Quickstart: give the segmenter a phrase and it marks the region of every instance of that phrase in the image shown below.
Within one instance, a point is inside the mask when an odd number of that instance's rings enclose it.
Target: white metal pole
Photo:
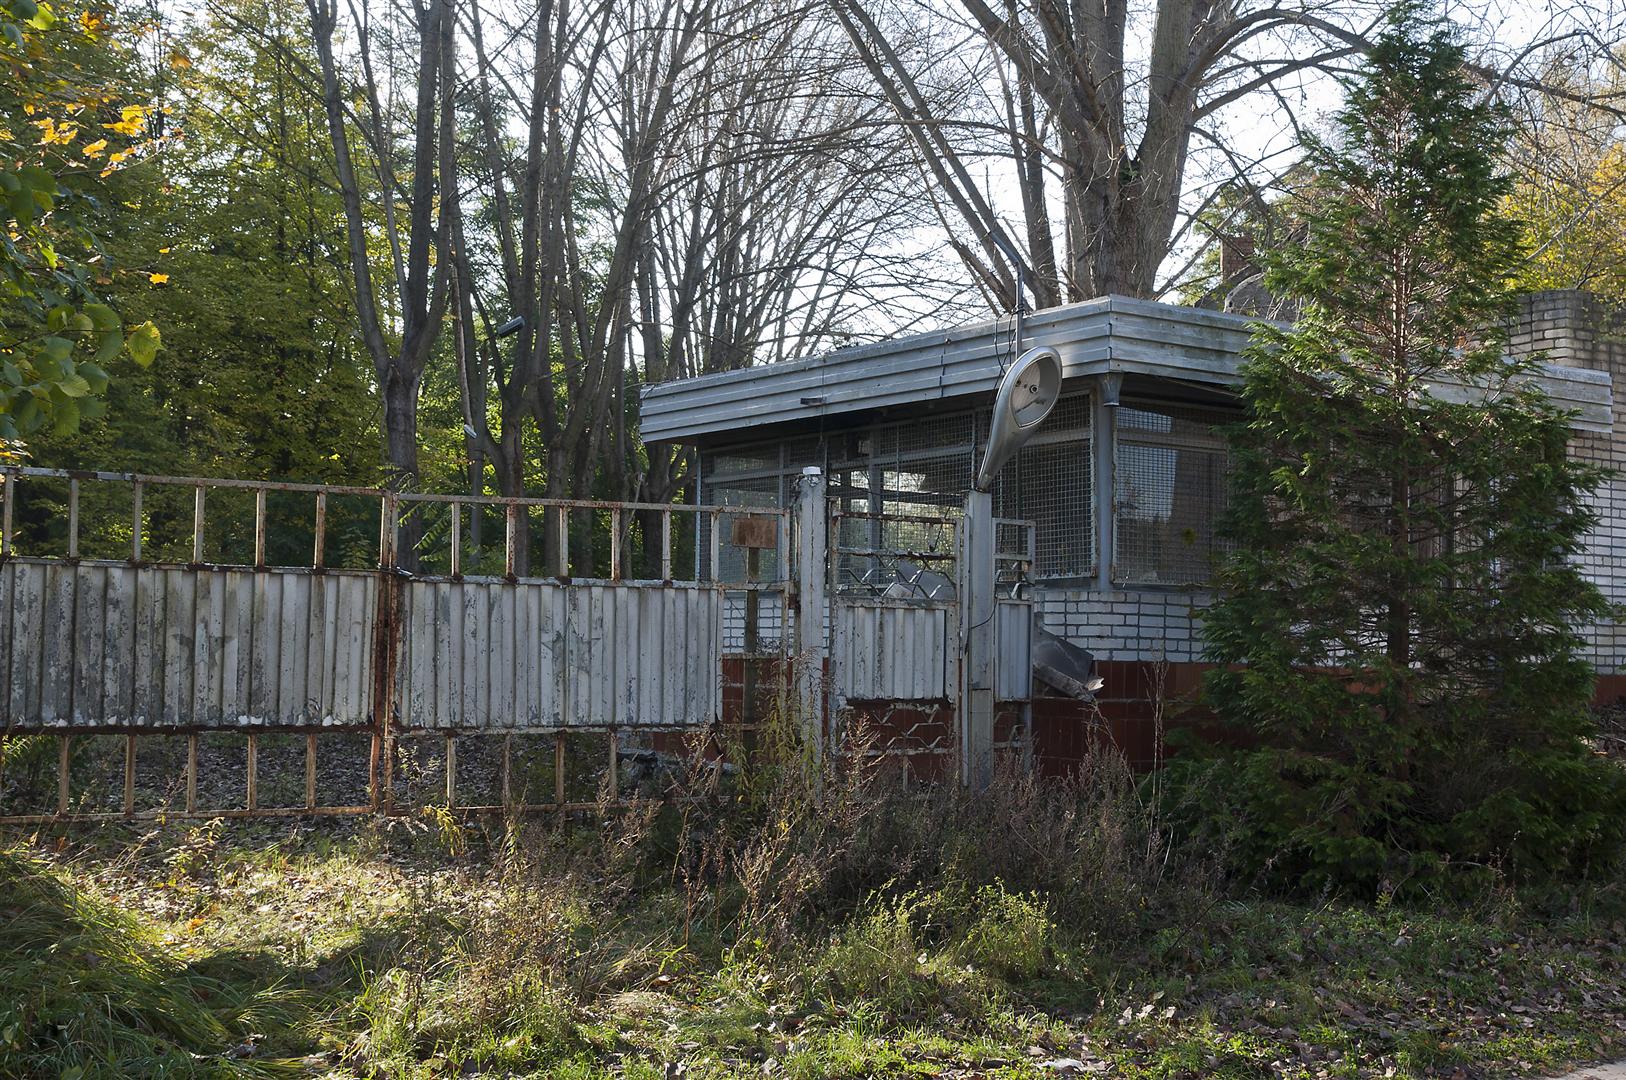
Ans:
[[[995,676],[995,615],[994,548],[995,531],[991,493],[973,490],[966,495],[962,522],[959,566],[962,643],[961,683],[958,717],[962,783],[981,792],[992,782]]]
[[[825,478],[820,467],[810,466],[803,469],[798,492],[797,525],[797,694],[804,733],[818,760],[823,761],[825,728],[824,705],[824,670],[828,649],[825,631],[826,589],[828,568],[828,514]]]

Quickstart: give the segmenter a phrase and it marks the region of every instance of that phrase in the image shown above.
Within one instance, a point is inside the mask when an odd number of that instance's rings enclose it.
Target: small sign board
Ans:
[[[732,518],[730,542],[734,546],[752,549],[773,549],[777,547],[777,518],[769,515],[739,515]]]

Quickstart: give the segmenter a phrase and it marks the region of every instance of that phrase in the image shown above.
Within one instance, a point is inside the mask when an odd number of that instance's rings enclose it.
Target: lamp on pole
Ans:
[[[985,789],[992,779],[996,661],[995,528],[991,491],[1001,469],[1038,430],[1059,399],[1062,381],[1062,363],[1055,348],[1038,346],[1022,354],[1003,376],[996,393],[988,443],[966,498],[960,531],[959,590],[962,626],[959,709],[960,751],[962,782],[976,790]]]

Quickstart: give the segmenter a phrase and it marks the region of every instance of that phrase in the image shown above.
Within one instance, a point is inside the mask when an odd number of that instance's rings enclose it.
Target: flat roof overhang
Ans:
[[[833,421],[850,422],[862,414],[905,407],[911,411],[949,403],[967,407],[994,393],[1005,366],[1014,357],[1013,320],[1007,318],[943,331],[903,337],[790,362],[716,373],[645,387],[641,396],[641,431],[645,442],[704,442],[762,437],[774,430],[801,429]],[[1021,349],[1047,345],[1057,349],[1068,383],[1113,372],[1220,390],[1239,384],[1238,364],[1256,318],[1117,296],[1108,296],[1025,315]],[[1557,406],[1575,412],[1576,430],[1607,433],[1613,429],[1612,388],[1609,373],[1547,363],[1539,380]],[[1464,400],[1471,392],[1463,386],[1439,387],[1442,398]]]

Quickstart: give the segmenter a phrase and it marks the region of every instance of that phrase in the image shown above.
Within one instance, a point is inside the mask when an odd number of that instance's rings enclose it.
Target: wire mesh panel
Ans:
[[[769,443],[702,453],[700,501],[719,506],[787,507],[795,500],[795,479],[805,465],[823,465],[822,448],[817,440],[801,439],[783,443]],[[732,543],[739,526],[735,515],[724,514],[719,517],[718,580],[722,582],[780,580],[783,576],[779,550],[759,550],[752,561],[751,549]],[[709,551],[711,523],[709,519],[700,523],[699,553]]]
[[[1209,582],[1228,545],[1215,533],[1228,496],[1228,457],[1225,440],[1216,427],[1233,418],[1225,411],[1134,401],[1118,410],[1114,477],[1115,545],[1113,579],[1127,583],[1195,584]]]
[[[955,572],[954,557],[957,510],[945,507],[938,514],[882,515],[853,512],[837,512],[832,527],[834,590],[840,593],[881,596],[899,599],[948,599],[953,595]]]
[[[1035,560],[1030,574],[1039,579],[1085,577],[1095,573],[1093,460],[1089,400],[1087,394],[1062,398],[1033,438],[1000,473],[994,492],[995,516],[1031,520],[1036,530]]]
[[[779,443],[758,443],[703,452],[701,464],[703,503],[789,506],[795,497],[795,481],[805,466],[818,465],[827,471],[827,491],[839,514],[873,516],[866,525],[853,516],[842,527],[847,533],[832,540],[852,550],[838,562],[837,585],[843,588],[871,580],[896,580],[887,561],[853,554],[859,550],[931,551],[942,543],[928,524],[879,524],[880,516],[944,518],[957,514],[969,489],[978,451],[987,442],[987,415],[979,411],[897,420],[815,436],[797,436]],[[1078,393],[1063,397],[1037,434],[999,474],[994,492],[996,516],[1034,521],[1037,531],[1036,558],[1028,572],[1041,580],[1093,575],[1097,561],[1094,534],[1090,398]],[[723,551],[722,580],[741,580],[740,555]]]

